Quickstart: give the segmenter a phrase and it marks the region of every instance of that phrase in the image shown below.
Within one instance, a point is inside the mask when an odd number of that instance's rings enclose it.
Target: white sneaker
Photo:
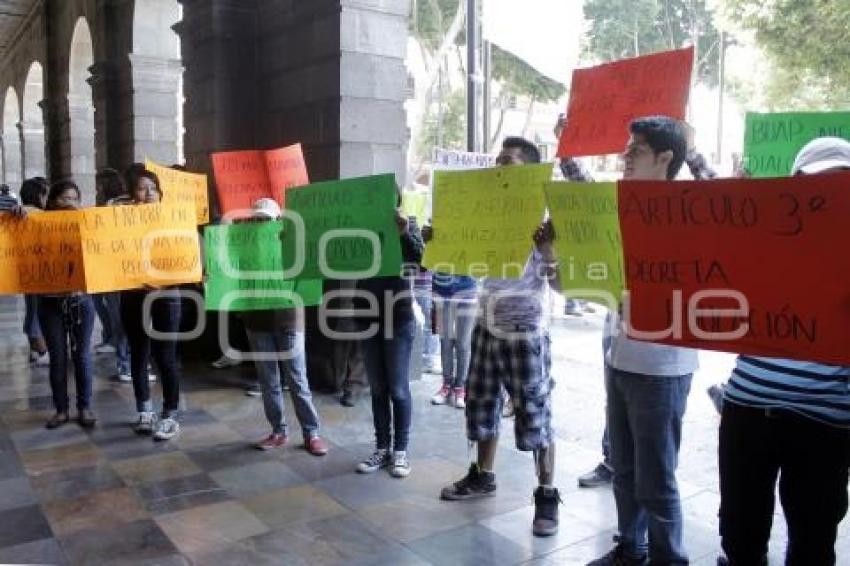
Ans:
[[[161,441],[166,441],[171,439],[178,434],[180,429],[179,424],[173,417],[167,417],[157,421],[153,435],[154,440]]]
[[[138,434],[142,434],[147,435],[152,433],[156,424],[156,414],[152,412],[140,412],[138,416],[138,420],[134,427],[134,431]]]
[[[241,361],[233,359],[225,355],[222,356],[222,357],[212,363],[211,366],[216,369],[224,369],[241,365]]]
[[[398,451],[394,453],[389,471],[392,476],[398,478],[403,478],[408,476],[411,471],[411,467],[405,451]]]
[[[111,344],[107,343],[103,343],[95,346],[95,354],[107,354],[116,352],[116,348]]]
[[[48,352],[43,353],[38,356],[34,363],[36,367],[49,367],[50,363],[50,356]]]
[[[363,474],[372,473],[390,465],[391,461],[391,456],[387,449],[376,449],[369,458],[359,463],[356,468],[356,472]]]
[[[451,389],[448,385],[444,385],[431,397],[431,403],[434,405],[443,405],[447,403],[451,394]]]
[[[148,373],[148,381],[151,382],[155,382],[157,378],[156,374],[149,368]]]
[[[123,383],[129,383],[132,381],[132,377],[130,373],[125,373],[119,372],[118,375],[118,380]]]

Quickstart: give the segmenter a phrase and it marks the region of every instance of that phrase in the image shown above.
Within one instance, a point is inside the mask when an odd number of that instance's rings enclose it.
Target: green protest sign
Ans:
[[[296,306],[313,306],[322,302],[322,280],[300,280],[284,279],[283,260],[280,235],[282,228],[282,222],[251,222],[242,224],[209,226],[204,231],[206,276],[205,289],[207,310],[231,311],[235,312],[292,308]]]
[[[621,233],[618,212],[618,195],[616,183],[588,183],[554,182],[545,186],[548,208],[556,233],[555,246],[560,263],[560,283],[565,295],[571,298],[586,299],[608,307],[621,301],[624,286],[624,264]]]
[[[818,137],[831,136],[850,140],[850,112],[807,112],[785,113],[752,113],[747,113],[744,146],[744,166],[753,177],[781,177],[789,175],[796,155],[805,144]]]
[[[394,174],[381,175],[318,183],[291,189],[287,193],[287,205],[282,236],[284,267],[296,278],[363,279],[381,276],[399,276],[401,271],[402,255],[396,218],[397,192]]]

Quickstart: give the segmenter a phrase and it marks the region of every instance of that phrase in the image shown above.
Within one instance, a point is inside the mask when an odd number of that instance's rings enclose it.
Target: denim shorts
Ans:
[[[511,337],[496,337],[480,324],[476,324],[472,335],[471,360],[467,383],[466,414],[468,438],[473,441],[489,440],[498,435],[503,403],[502,386],[508,392],[515,409],[515,435],[517,449],[524,451],[530,451],[547,447],[552,443],[554,437],[551,425],[551,394],[554,384],[550,374],[551,364],[550,341],[548,334],[534,331]]]

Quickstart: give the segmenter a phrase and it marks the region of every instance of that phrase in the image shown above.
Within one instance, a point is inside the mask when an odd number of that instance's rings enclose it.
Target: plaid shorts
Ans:
[[[523,333],[522,338],[496,338],[480,324],[476,324],[472,338],[471,361],[467,384],[466,410],[467,432],[468,438],[473,441],[488,440],[498,435],[503,405],[502,385],[507,391],[515,407],[515,435],[517,449],[524,451],[531,451],[549,446],[554,438],[551,423],[551,393],[554,383],[550,375],[551,361],[549,335],[536,332]]]

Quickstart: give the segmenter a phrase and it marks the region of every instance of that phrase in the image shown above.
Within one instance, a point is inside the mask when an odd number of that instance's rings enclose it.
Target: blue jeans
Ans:
[[[431,367],[430,364],[432,358],[437,355],[439,347],[437,344],[437,337],[433,335],[432,328],[432,318],[434,303],[430,289],[426,290],[416,289],[414,295],[416,302],[420,307],[424,316],[422,357],[426,367]]]
[[[102,294],[110,321],[111,334],[109,343],[113,345],[116,349],[117,369],[120,374],[131,374],[130,355],[129,346],[126,333],[121,318],[120,304],[121,298],[121,293],[116,292]]]
[[[448,298],[439,298],[437,302],[443,377],[444,385],[457,388],[465,387],[470,364],[472,332],[475,324],[476,303],[453,300]]]
[[[143,302],[148,291],[133,290],[122,292],[120,302],[121,318],[130,349],[130,364],[137,411],[142,412],[152,412],[153,406],[150,396],[148,373],[151,356],[159,369],[163,394],[163,416],[173,416],[179,408],[179,372],[176,355],[176,341],[172,339],[152,339],[143,323]],[[181,303],[179,298],[172,296],[155,299],[151,306],[151,322],[154,329],[163,333],[167,332],[175,334],[179,332],[181,313]]]
[[[632,558],[648,556],[653,563],[674,564],[688,564],[688,558],[683,546],[683,521],[677,481],[675,475],[681,438],[682,420],[686,407],[692,374],[673,377],[644,375],[609,368],[606,372],[607,411],[611,456],[614,472],[613,486],[617,508],[620,543]]]
[[[32,340],[42,338],[42,334],[38,318],[38,295],[24,295],[25,305],[25,316],[23,326],[23,331],[27,337]]]
[[[373,419],[376,436],[376,448],[388,450],[393,439],[391,427],[394,431],[393,451],[406,451],[409,443],[409,437],[412,415],[412,403],[409,382],[410,361],[416,326],[415,318],[404,318],[395,321],[392,338],[385,338],[383,325],[379,325],[379,330],[375,337],[362,340],[362,352],[371,390]]]
[[[63,297],[40,296],[38,303],[38,317],[50,357],[49,375],[55,410],[60,413],[67,413],[70,405],[67,389],[68,383],[68,347],[70,342],[70,351],[73,364],[77,398],[77,410],[90,409],[93,368],[91,352],[91,340],[95,317],[95,308],[89,295],[77,295]]]
[[[113,320],[110,315],[107,300],[108,293],[99,293],[91,295],[98,319],[100,320],[102,328],[102,342],[105,343],[112,344],[113,336]]]
[[[254,360],[261,388],[265,415],[275,433],[287,435],[287,425],[285,420],[282,384],[284,380],[289,385],[291,397],[297,418],[300,424],[305,442],[318,435],[319,417],[315,407],[307,378],[304,333],[279,329],[273,332],[256,331],[246,328],[251,351],[256,354],[263,354],[269,357],[283,353],[290,359],[278,360]]]

